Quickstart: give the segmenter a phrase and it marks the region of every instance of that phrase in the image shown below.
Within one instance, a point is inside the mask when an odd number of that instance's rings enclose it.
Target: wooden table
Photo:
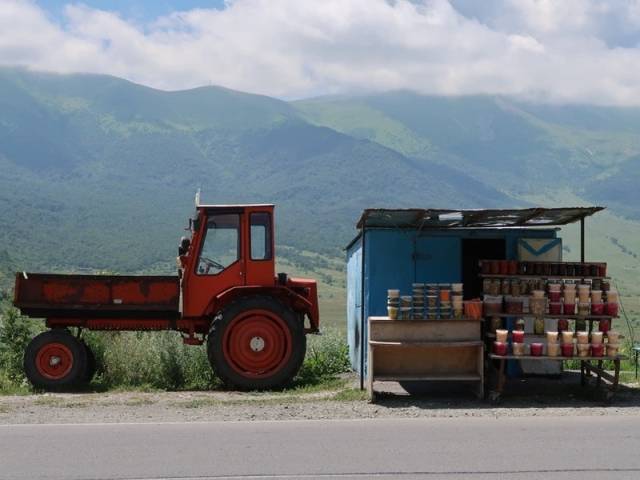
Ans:
[[[421,381],[468,382],[474,384],[476,394],[480,398],[484,397],[484,343],[481,339],[481,319],[445,319],[391,320],[387,317],[369,317],[369,340],[367,374],[367,388],[371,401],[375,400],[374,382],[379,381]]]
[[[526,360],[549,361],[558,361],[562,362],[572,360],[576,360],[580,361],[581,369],[581,385],[585,386],[587,382],[587,378],[594,374],[597,379],[597,386],[601,386],[601,380],[604,379],[610,382],[606,392],[606,400],[612,400],[617,390],[619,382],[620,361],[627,358],[622,355],[617,355],[613,357],[581,357],[577,356],[567,357],[558,356],[554,357],[550,356],[538,356],[524,355],[520,356],[510,355],[506,355],[502,356],[493,354],[489,354],[489,359],[499,361],[497,385],[495,389],[490,391],[489,396],[492,401],[498,401],[503,393],[506,381],[505,366],[507,360]],[[614,371],[613,375],[603,369],[603,362],[607,360],[614,362]],[[592,364],[597,361],[597,365]]]

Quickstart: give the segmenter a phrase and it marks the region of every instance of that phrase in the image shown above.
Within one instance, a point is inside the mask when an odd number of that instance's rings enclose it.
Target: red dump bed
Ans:
[[[180,291],[178,276],[130,276],[84,275],[18,273],[16,276],[14,304],[26,315],[34,317],[49,318],[107,317],[112,318],[177,318],[179,314],[179,299]]]

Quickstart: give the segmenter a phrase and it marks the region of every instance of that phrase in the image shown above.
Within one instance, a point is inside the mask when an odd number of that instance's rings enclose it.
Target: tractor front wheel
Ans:
[[[207,343],[209,360],[216,373],[226,385],[244,390],[258,390],[279,388],[290,382],[297,373],[304,359],[306,348],[306,340],[303,324],[294,312],[275,299],[268,297],[250,297],[239,299],[223,310],[221,317],[213,322]]]
[[[50,330],[36,336],[27,346],[24,357],[24,367],[27,378],[35,387],[53,391],[67,390],[77,386],[85,379],[87,367],[87,353],[84,344],[66,330]]]

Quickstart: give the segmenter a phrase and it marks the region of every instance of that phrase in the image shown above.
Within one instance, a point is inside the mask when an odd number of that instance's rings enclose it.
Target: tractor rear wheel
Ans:
[[[294,312],[272,297],[255,296],[238,299],[224,309],[221,316],[213,322],[208,338],[207,345],[209,360],[217,375],[226,385],[244,390],[258,390],[279,388],[290,382],[297,373],[304,359],[306,348],[306,340],[303,323]]]
[[[85,378],[87,367],[87,352],[82,342],[65,330],[60,329],[43,332],[34,338],[27,346],[24,357],[24,367],[27,378],[35,387],[47,390],[58,391],[71,389],[82,383]]]

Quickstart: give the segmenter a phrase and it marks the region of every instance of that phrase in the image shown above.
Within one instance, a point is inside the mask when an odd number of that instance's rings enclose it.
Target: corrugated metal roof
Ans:
[[[510,209],[451,210],[441,209],[365,209],[357,224],[357,228],[382,228],[437,229],[464,228],[499,228],[522,227],[546,227],[564,225],[576,222],[595,213],[604,209],[605,207],[594,206],[587,207],[546,208]]]

